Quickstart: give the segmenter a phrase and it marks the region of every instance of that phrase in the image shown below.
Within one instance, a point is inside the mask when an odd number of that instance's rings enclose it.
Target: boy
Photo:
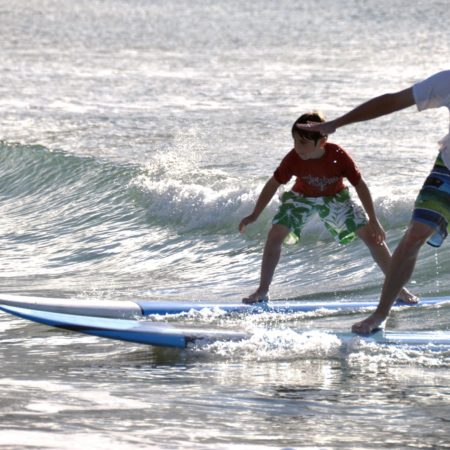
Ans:
[[[362,321],[354,324],[352,330],[357,333],[368,334],[385,321],[399,291],[412,276],[420,249],[426,242],[432,246],[439,247],[447,237],[450,226],[450,132],[440,142],[440,152],[432,169],[417,197],[409,226],[393,254],[391,267],[387,272],[380,298],[379,304],[375,312]],[[419,111],[442,107],[450,108],[450,69],[435,74],[426,79],[398,92],[388,93],[372,98],[343,115],[331,121],[324,123],[299,125],[311,131],[326,133],[333,133],[337,128],[357,122],[371,120],[416,105]]]
[[[269,289],[281,252],[282,243],[291,231],[299,239],[303,227],[312,214],[318,213],[325,226],[337,241],[343,244],[350,242],[358,236],[366,243],[373,257],[384,273],[388,270],[391,258],[390,252],[386,245],[384,232],[376,217],[372,200],[369,190],[359,171],[348,154],[336,144],[328,143],[327,138],[319,133],[299,129],[296,125],[314,122],[325,122],[320,113],[315,112],[302,115],[293,125],[292,132],[294,147],[283,159],[281,163],[262,190],[252,213],[240,222],[239,229],[242,233],[246,226],[256,220],[275,194],[280,184],[286,184],[293,176],[297,177],[292,190],[283,194],[281,206],[274,218],[272,227],[268,235],[263,255],[259,288],[254,293],[243,299],[243,303],[253,303],[267,300]],[[368,216],[368,221],[363,210],[351,200],[348,189],[343,182],[344,177],[348,179],[354,187]],[[406,303],[416,303],[417,299],[404,288],[398,296]]]

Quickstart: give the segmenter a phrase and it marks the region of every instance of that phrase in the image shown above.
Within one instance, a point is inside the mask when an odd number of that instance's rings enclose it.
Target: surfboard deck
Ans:
[[[90,335],[148,345],[181,348],[186,348],[189,344],[203,342],[211,343],[217,341],[240,341],[251,338],[251,334],[244,331],[223,330],[198,328],[180,327],[165,323],[156,323],[139,320],[110,318],[58,313],[4,305],[0,305],[0,309],[15,316],[45,325],[61,328]],[[349,332],[339,332],[333,333],[344,342],[357,337],[382,345],[401,345],[428,346],[440,350],[450,350],[450,332],[441,331],[431,332],[401,332],[381,330],[366,337]]]
[[[286,314],[300,312],[307,312],[319,310],[338,311],[354,311],[362,309],[373,308],[377,306],[378,301],[363,301],[349,302],[324,300],[310,301],[299,300],[295,301],[275,301],[265,302],[249,305],[240,302],[228,303],[206,302],[141,301],[88,300],[23,296],[8,294],[0,294],[0,304],[22,308],[69,314],[115,318],[133,318],[154,315],[173,315],[205,310],[220,311],[225,313],[248,314],[258,314],[266,312]],[[419,307],[444,304],[450,302],[450,296],[442,296],[444,297],[424,298],[416,305],[407,305],[398,302],[397,306]]]

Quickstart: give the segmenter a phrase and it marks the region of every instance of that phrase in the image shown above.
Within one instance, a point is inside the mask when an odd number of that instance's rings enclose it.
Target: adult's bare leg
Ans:
[[[360,238],[367,246],[374,260],[386,276],[388,273],[392,258],[390,251],[385,241],[381,243],[377,242],[375,238],[372,236],[371,231],[368,225],[365,225],[357,230],[357,233]],[[411,304],[417,304],[419,299],[409,291],[409,290],[402,286],[397,298],[400,298],[404,303]]]
[[[433,234],[435,230],[431,227],[420,222],[412,221],[408,229],[393,254],[390,265],[385,278],[379,304],[375,312],[362,321],[355,323],[352,328],[352,331],[362,334],[368,334],[382,324],[388,316],[391,308],[403,286],[408,282],[414,270],[419,251],[424,244]]]

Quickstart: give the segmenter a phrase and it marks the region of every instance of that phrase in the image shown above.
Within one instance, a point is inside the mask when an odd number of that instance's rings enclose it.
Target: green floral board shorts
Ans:
[[[357,237],[356,231],[369,222],[363,209],[351,200],[348,188],[345,188],[337,194],[333,196],[315,197],[306,197],[300,194],[290,191],[284,193],[281,197],[281,204],[277,213],[274,218],[272,223],[283,225],[290,229],[291,233],[290,240],[292,243],[292,236],[296,242],[300,239],[302,229],[310,218],[317,213],[327,229],[337,242],[344,244],[351,242]]]

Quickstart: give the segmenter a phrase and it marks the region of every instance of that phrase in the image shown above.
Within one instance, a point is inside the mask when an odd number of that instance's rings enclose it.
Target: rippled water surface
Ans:
[[[0,98],[1,127],[0,144],[0,288],[3,293],[104,300],[237,301],[256,287],[262,248],[279,199],[274,199],[260,218],[243,236],[236,231],[239,220],[250,212],[262,186],[291,146],[290,125],[303,112],[315,108],[332,118],[373,95],[400,89],[449,66],[448,5],[446,1],[412,2],[396,0],[290,2],[201,0],[185,1],[102,0],[70,2],[66,0],[2,1],[0,16],[2,51]],[[347,330],[368,312],[321,312],[290,315],[230,316],[202,313],[170,319],[176,323],[251,331],[252,337],[244,341],[200,344],[181,351],[113,341],[48,328],[0,313],[0,446],[4,448],[104,449],[155,448],[180,449],[333,448],[450,448],[450,361],[448,352],[428,348],[386,347],[356,339],[343,342],[332,332]],[[448,114],[444,109],[418,113],[412,108],[391,116],[341,129],[331,139],[350,151],[370,187],[390,247],[395,248],[407,225],[415,197],[435,158],[438,140],[448,131]],[[376,300],[383,278],[361,241],[342,247],[334,243],[316,219],[306,227],[301,245],[285,247],[272,287],[273,299]],[[424,247],[409,287],[419,296],[450,296],[450,255],[447,242],[439,250]],[[450,330],[449,307],[445,306],[395,310],[387,325],[392,330]]]

